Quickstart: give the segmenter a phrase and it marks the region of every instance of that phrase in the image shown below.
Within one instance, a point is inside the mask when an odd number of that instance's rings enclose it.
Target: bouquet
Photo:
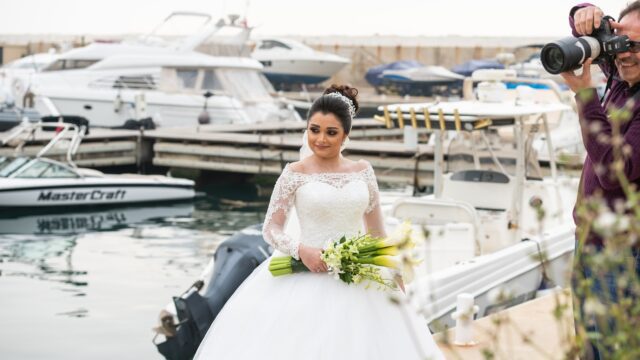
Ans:
[[[396,283],[389,279],[385,279],[381,273],[381,268],[387,268],[397,271],[402,271],[405,277],[410,277],[412,273],[412,268],[417,262],[414,258],[406,254],[406,250],[414,249],[415,243],[410,225],[406,223],[391,236],[386,238],[375,237],[369,234],[361,234],[348,238],[344,236],[337,241],[330,244],[322,253],[322,259],[328,266],[330,274],[346,283],[358,283],[368,280],[388,288],[396,288]],[[272,257],[269,265],[269,269],[273,276],[280,276],[294,273],[310,271],[301,261],[290,256]]]

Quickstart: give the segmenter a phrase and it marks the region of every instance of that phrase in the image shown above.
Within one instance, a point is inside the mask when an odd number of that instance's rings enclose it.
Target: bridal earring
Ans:
[[[341,145],[340,150],[343,151],[346,147],[349,141],[349,137],[345,137],[345,138]]]

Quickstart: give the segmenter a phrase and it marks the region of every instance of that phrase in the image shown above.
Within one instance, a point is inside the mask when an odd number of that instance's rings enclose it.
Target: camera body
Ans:
[[[541,62],[546,71],[552,74],[557,74],[567,71],[574,70],[582,66],[585,60],[592,58],[594,64],[598,64],[613,60],[616,54],[629,51],[630,43],[629,38],[625,35],[621,36],[615,35],[609,24],[609,20],[614,18],[605,15],[602,20],[599,28],[595,28],[591,36],[573,37],[568,37],[546,44],[541,51]]]

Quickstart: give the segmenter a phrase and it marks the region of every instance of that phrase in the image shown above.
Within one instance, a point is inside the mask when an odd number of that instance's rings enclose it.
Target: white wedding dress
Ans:
[[[360,359],[444,359],[434,342],[425,321],[403,302],[392,302],[391,297],[402,298],[403,292],[379,290],[375,285],[368,288],[363,284],[346,284],[325,273],[303,273],[274,277],[268,271],[268,258],[243,283],[225,305],[210,328],[195,357],[202,360],[243,360]],[[280,252],[298,257],[297,247],[299,243],[315,247],[323,247],[329,242],[373,228],[383,229],[377,183],[372,169],[368,163],[366,169],[352,173],[303,174],[292,170],[287,166],[276,183],[264,224],[263,232],[265,239]],[[294,206],[299,220],[299,231],[285,231],[287,220]]]

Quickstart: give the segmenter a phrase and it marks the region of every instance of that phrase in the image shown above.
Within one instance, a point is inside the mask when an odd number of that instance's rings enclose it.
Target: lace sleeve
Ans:
[[[299,260],[298,250],[299,240],[292,238],[285,233],[285,228],[290,211],[294,205],[295,197],[295,191],[300,185],[294,174],[287,165],[275,184],[263,226],[262,232],[264,240],[276,249]]]
[[[384,224],[380,202],[380,195],[376,177],[373,169],[369,163],[364,173],[369,192],[369,203],[364,216],[364,222],[366,227],[366,231],[376,236],[386,236],[386,232],[384,228]]]

